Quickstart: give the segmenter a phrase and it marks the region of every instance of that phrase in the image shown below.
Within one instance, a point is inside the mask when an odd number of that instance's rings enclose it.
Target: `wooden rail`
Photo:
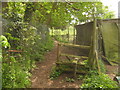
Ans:
[[[60,56],[67,56],[76,58],[80,59],[80,58],[84,59],[88,59],[88,57],[84,56],[79,56],[67,54],[61,53]]]
[[[74,69],[70,69],[66,68],[68,69],[63,68],[59,68],[62,70],[66,72],[74,72]],[[86,74],[87,72],[81,69],[82,70],[76,70],[76,73]]]
[[[65,43],[57,43],[60,45],[65,46],[76,47],[84,49],[90,49],[90,46],[80,45],[71,44]]]
[[[84,67],[86,65],[83,65],[80,63],[69,62],[65,61],[67,62],[56,62],[56,64],[61,65],[68,65],[73,66],[77,64],[79,67]]]

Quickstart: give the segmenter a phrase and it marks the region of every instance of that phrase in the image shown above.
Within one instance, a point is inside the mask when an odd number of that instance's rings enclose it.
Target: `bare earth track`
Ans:
[[[65,77],[69,77],[71,75],[69,74],[63,74],[56,79],[54,80],[50,80],[49,77],[52,67],[55,65],[56,60],[57,46],[56,48],[57,43],[56,45],[57,42],[55,42],[55,46],[52,51],[51,51],[47,53],[46,52],[45,59],[43,62],[38,62],[36,63],[37,67],[37,68],[32,71],[32,76],[31,78],[32,84],[31,88],[79,88],[79,87],[81,83],[81,81],[77,81],[77,79],[74,83],[72,82],[67,82],[65,81]]]

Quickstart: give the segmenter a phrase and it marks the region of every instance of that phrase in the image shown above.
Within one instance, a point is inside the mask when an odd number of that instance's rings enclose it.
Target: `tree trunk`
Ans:
[[[30,22],[32,17],[32,13],[34,12],[34,8],[30,6],[36,4],[34,3],[26,3],[26,8],[24,16],[24,21],[29,23]]]
[[[97,49],[96,44],[97,44],[96,39],[96,19],[94,18],[93,31],[93,35],[91,39],[92,39],[91,42],[92,40],[91,45],[91,49],[89,55],[88,62],[91,69],[96,69],[96,58],[97,60],[96,55],[96,47]]]
[[[69,41],[69,26],[68,28],[68,43]]]

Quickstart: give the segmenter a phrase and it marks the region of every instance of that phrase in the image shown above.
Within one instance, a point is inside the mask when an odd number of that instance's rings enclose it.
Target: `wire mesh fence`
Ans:
[[[76,31],[74,27],[72,26],[70,26],[65,29],[64,30],[60,29],[50,29],[50,34],[53,38],[54,37],[55,40],[62,42],[69,43],[73,43],[74,44],[76,40]]]

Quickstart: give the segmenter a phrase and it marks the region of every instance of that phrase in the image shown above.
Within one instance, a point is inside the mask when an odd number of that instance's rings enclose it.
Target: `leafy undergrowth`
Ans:
[[[57,69],[56,65],[55,67],[54,65],[53,67],[50,74],[50,79],[53,80],[57,78],[61,75],[62,71]]]
[[[21,63],[16,59],[12,56],[9,57],[11,58],[7,57],[4,57],[4,61],[9,59],[10,63],[9,61],[9,63],[7,62],[8,63],[3,63],[2,67],[3,65],[3,70],[1,71],[3,71],[2,75],[3,73],[2,77],[3,79],[2,80],[2,84],[3,88],[22,88],[30,86],[30,79],[29,78],[31,75],[29,71],[30,66],[26,66],[30,64],[29,63],[28,61],[24,62],[22,61]],[[22,58],[18,59],[20,60],[24,59]]]
[[[7,53],[6,50],[3,49],[3,55],[2,60],[3,58],[2,71],[2,87],[5,88],[20,88],[29,87],[31,83],[30,80],[31,72],[30,74],[31,69],[35,67],[35,57],[32,57],[33,56],[36,56],[36,53],[32,54],[33,55],[31,56],[31,55],[30,51],[29,53],[30,49],[26,49],[26,52],[19,53],[17,54],[18,53],[10,54],[12,53]],[[53,42],[49,40],[48,42],[44,43],[44,45],[43,44],[39,45],[39,52],[43,51],[41,52],[44,52],[42,53],[39,53],[39,56],[38,56],[41,60],[40,56],[44,57],[42,56],[45,54],[42,54],[45,53],[47,51],[53,48],[52,47]],[[8,42],[7,40],[6,43],[7,44],[3,43],[5,44],[2,43],[3,47],[5,47],[6,46],[7,48],[9,43]],[[6,40],[8,39],[6,38],[1,41],[4,42],[6,41],[4,40]],[[41,50],[43,47],[41,47],[40,49],[40,45],[41,46],[45,46],[44,47],[45,48]],[[46,45],[48,44],[52,46],[50,46]],[[34,49],[36,48],[34,47],[33,47]]]
[[[32,54],[29,52],[28,52],[30,50],[28,49],[27,49],[28,51],[27,52],[24,52],[21,54],[17,54],[13,55],[9,54],[6,53],[3,57],[2,73],[3,78],[2,79],[2,84],[3,88],[19,88],[30,87],[31,81],[30,83],[30,79],[31,73],[30,74],[31,69],[35,67],[35,61],[36,57],[39,57],[40,61],[41,61],[43,56],[45,52],[50,50],[53,47],[48,46],[45,42],[44,45],[42,45],[42,43],[40,46],[39,44],[39,49],[37,49],[41,51],[38,51],[43,53],[39,53],[38,56],[36,56],[37,54],[37,52]],[[43,46],[45,47],[44,48],[42,47],[40,49],[40,47],[41,45]],[[48,42],[47,42],[47,43],[51,44]],[[35,48],[34,49],[37,51]],[[52,45],[52,42],[51,43]]]
[[[84,82],[81,87],[82,88],[118,88],[117,82],[114,81],[110,79],[108,75],[104,74],[103,73],[99,74],[95,71],[91,71],[88,75],[87,74],[84,80]]]
[[[66,82],[75,82],[75,79],[67,77],[65,79]]]

